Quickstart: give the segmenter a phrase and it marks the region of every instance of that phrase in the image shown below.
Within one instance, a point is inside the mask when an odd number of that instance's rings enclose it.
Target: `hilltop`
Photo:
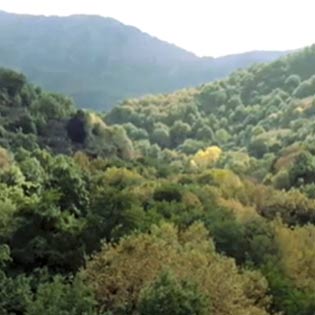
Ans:
[[[0,66],[6,67],[20,71],[26,74],[32,82],[50,91],[61,93],[72,97],[80,107],[107,110],[125,98],[141,96],[148,94],[170,92],[181,88],[195,86],[225,76],[235,69],[248,66],[254,63],[272,61],[287,52],[254,52],[218,58],[201,58],[174,45],[158,39],[145,33],[134,27],[125,25],[114,19],[95,16],[76,15],[67,17],[18,15],[0,12]]]

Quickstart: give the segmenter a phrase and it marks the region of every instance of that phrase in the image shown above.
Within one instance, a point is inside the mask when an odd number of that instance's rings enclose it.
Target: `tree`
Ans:
[[[0,314],[2,315],[21,314],[25,314],[27,304],[31,298],[31,288],[30,281],[31,279],[23,275],[20,275],[14,278],[9,277],[0,269]]]
[[[201,105],[202,110],[206,113],[210,113],[213,109],[217,108],[221,105],[224,104],[227,99],[227,95],[225,91],[224,90],[219,88],[215,88],[215,85],[209,85],[204,87],[200,93],[199,97],[199,101]]]
[[[315,76],[312,76],[311,78],[307,80],[302,82],[293,92],[293,95],[298,98],[304,98],[313,95],[315,90]]]
[[[276,241],[279,247],[280,253],[280,266],[286,276],[294,282],[297,288],[311,292],[314,292],[315,288],[315,254],[313,249],[314,245],[315,229],[313,225],[309,225],[301,227],[296,227],[291,229],[284,225],[278,223],[275,228],[276,234]]]
[[[194,154],[199,150],[203,148],[204,144],[203,142],[197,140],[191,139],[186,139],[183,144],[181,144],[178,148],[178,150],[186,154]]]
[[[210,127],[206,125],[202,125],[197,131],[196,134],[196,138],[199,140],[207,142],[205,143],[210,143],[214,141],[215,140],[215,136],[213,131]]]
[[[218,130],[217,130],[215,134],[215,139],[216,137],[217,142],[221,144],[221,143],[224,144],[230,140],[231,136],[225,129],[220,129]]]
[[[69,211],[60,209],[60,194],[54,190],[46,190],[39,196],[33,196],[33,198],[23,198],[14,214],[14,217],[18,224],[14,228],[8,241],[11,249],[11,254],[14,264],[20,270],[25,272],[44,267],[53,272],[72,272],[81,266],[84,260],[84,245],[81,237],[84,226],[84,222],[81,217],[77,217]]]
[[[289,171],[289,175],[291,184],[295,186],[311,183],[314,181],[315,171],[315,159],[309,152],[303,151],[297,157],[294,164]]]
[[[206,168],[214,165],[219,159],[221,155],[222,151],[219,147],[215,146],[210,146],[204,150],[200,150],[195,154],[191,160],[191,165],[194,167]]]
[[[174,275],[170,272],[165,272],[161,273],[153,283],[146,288],[143,289],[140,294],[139,309],[140,315],[145,315],[149,314],[154,315],[163,315],[167,314],[180,315],[209,315],[209,309],[207,300],[194,284],[188,281],[178,281]]]
[[[182,143],[189,135],[191,131],[191,127],[188,124],[181,121],[176,121],[170,130],[170,135],[173,148],[174,147],[176,147]]]
[[[153,195],[153,199],[157,201],[177,202],[180,202],[182,199],[182,193],[180,188],[179,185],[171,184],[166,184],[168,185],[163,185],[159,187],[157,187]]]
[[[256,157],[259,158],[263,157],[263,155],[269,152],[269,149],[268,142],[264,137],[260,136],[261,137],[253,137],[249,145],[248,149],[251,154]]]
[[[292,74],[293,75],[288,76],[286,80],[285,79],[285,84],[287,88],[288,88],[290,92],[294,91],[300,84],[301,83],[301,79],[300,76]]]
[[[127,191],[120,191],[119,188],[113,188],[106,186],[98,187],[92,197],[91,212],[88,218],[88,222],[87,229],[85,233],[85,238],[92,249],[98,248],[100,240],[105,238],[107,240],[117,240],[137,229],[141,229],[145,220],[145,213],[135,195]]]
[[[66,127],[68,135],[72,142],[79,143],[83,144],[85,141],[87,137],[86,122],[86,115],[83,111],[79,110],[68,122]]]
[[[20,93],[21,90],[26,83],[26,78],[23,74],[9,70],[1,68],[0,69],[0,88],[4,88],[11,97],[15,97],[16,95]]]
[[[31,107],[31,112],[35,115],[43,117],[46,121],[52,119],[62,119],[70,116],[74,111],[74,105],[71,99],[62,96],[57,94],[47,93],[42,93],[39,98],[35,100]]]
[[[163,224],[159,227],[153,226],[150,233],[141,234],[137,233],[123,239],[117,244],[106,244],[101,251],[88,262],[87,267],[83,272],[82,276],[95,293],[96,297],[102,309],[106,309],[114,314],[132,314],[138,307],[142,290],[150,286],[164,269],[170,270],[179,281],[193,281],[201,294],[210,300],[213,314],[218,315],[232,314],[237,315],[249,314],[254,315],[267,315],[268,300],[266,296],[267,288],[267,282],[260,274],[244,271],[240,273],[233,260],[216,254],[213,243],[209,240],[207,230],[200,224],[195,224],[181,233],[173,226],[169,224]],[[147,295],[149,301],[149,295],[159,294],[158,292]]]
[[[56,276],[52,282],[44,283],[39,284],[38,288],[33,300],[29,301],[27,304],[25,315],[40,315],[44,314],[49,315],[58,315],[56,314],[65,315],[96,315],[95,307],[96,303],[90,290],[77,278],[71,283],[67,283],[62,277]]]
[[[120,157],[124,159],[132,159],[134,155],[134,150],[133,145],[131,141],[128,137],[126,132],[124,128],[120,126],[113,126],[112,131],[112,141],[114,145],[115,145],[117,149],[117,153],[118,157]]]
[[[141,175],[134,170],[130,170],[124,167],[119,168],[115,167],[111,167],[106,170],[106,171],[102,177],[101,180],[100,184],[107,185],[109,185],[116,189],[122,189],[126,188],[130,186],[139,185],[144,179]]]
[[[0,148],[0,171],[7,168],[11,165],[12,161],[12,157],[11,157],[9,152],[5,149],[1,147]]]
[[[170,145],[170,133],[168,127],[164,125],[158,125],[154,130],[151,136],[151,140],[153,143],[157,143],[159,146],[163,148],[171,146]],[[174,131],[173,132],[174,134]]]
[[[53,160],[50,166],[49,172],[50,174],[49,179],[46,183],[46,187],[59,191],[61,197],[59,201],[62,210],[67,210],[78,216],[87,211],[89,201],[87,188],[87,184],[83,175],[79,167],[74,163],[72,159],[67,158],[63,156],[59,156]]]
[[[124,124],[123,126],[125,129],[127,133],[129,138],[133,140],[139,140],[148,139],[148,134],[146,130],[141,128],[136,127],[134,124],[129,122],[129,123]]]

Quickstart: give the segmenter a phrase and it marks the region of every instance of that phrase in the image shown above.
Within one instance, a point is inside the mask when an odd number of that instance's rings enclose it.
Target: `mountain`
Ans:
[[[223,77],[238,68],[245,67],[257,62],[264,62],[276,59],[287,52],[263,52],[259,51],[218,58],[201,58],[176,46],[160,40],[140,31],[134,27],[125,25],[113,19],[96,16],[88,16],[80,15],[65,17],[51,17],[9,14],[0,10],[0,66],[16,69],[26,74],[32,82],[41,86],[46,89],[72,96],[79,106],[92,108],[100,110],[108,109],[118,102],[128,97],[142,96],[148,94],[169,92],[182,88],[194,86]]]

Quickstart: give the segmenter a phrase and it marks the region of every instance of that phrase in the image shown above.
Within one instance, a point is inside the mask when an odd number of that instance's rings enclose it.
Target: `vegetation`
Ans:
[[[222,77],[239,68],[248,66],[256,62],[264,62],[274,60],[287,52],[253,52],[219,58],[200,58],[189,52],[144,33],[133,27],[125,25],[113,19],[96,16],[87,16],[81,15],[66,17],[49,17],[11,14],[0,11],[0,66],[18,69],[27,74],[31,81],[46,89],[73,97],[80,107],[101,110],[109,110],[120,101],[128,97],[142,96],[151,93],[163,93],[190,86],[195,86]]]
[[[0,314],[29,315],[52,314],[73,315],[158,315],[162,314],[195,315],[244,315],[299,314],[312,315],[315,310],[315,195],[314,100],[315,50],[314,46],[275,62],[236,72],[227,79],[173,94],[126,101],[104,116],[91,112],[76,109],[72,101],[65,97],[45,92],[29,84],[22,74],[2,69],[0,76]]]

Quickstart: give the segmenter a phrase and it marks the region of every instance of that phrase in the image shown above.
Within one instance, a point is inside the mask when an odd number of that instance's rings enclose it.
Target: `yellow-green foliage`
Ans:
[[[122,186],[126,187],[127,186],[131,186],[136,184],[140,184],[143,180],[143,177],[140,175],[135,171],[129,170],[125,168],[119,168],[113,167],[108,169],[107,169],[102,179],[103,179],[104,183],[118,187]]]
[[[214,165],[219,159],[221,155],[222,151],[218,146],[211,146],[203,150],[200,150],[195,154],[190,163],[192,168],[206,168]]]
[[[98,125],[98,126],[102,128],[106,128],[106,125],[102,118],[97,115],[98,114],[93,113],[89,113],[88,116],[88,123],[94,126]]]
[[[100,117],[94,113],[86,113],[86,126],[88,133],[90,137],[89,146],[92,151],[96,151],[99,155],[113,156],[117,156],[127,160],[133,158],[134,154],[134,150],[133,145],[130,139],[129,139],[125,130],[122,126],[107,126],[101,117]]]
[[[12,159],[8,151],[5,149],[1,147],[0,148],[0,171],[1,169],[5,169],[7,168],[11,165]]]
[[[95,293],[102,309],[122,310],[132,306],[138,306],[139,296],[142,289],[154,281],[163,269],[171,270],[179,279],[195,281],[200,291],[208,297],[212,305],[212,314],[217,315],[231,314],[236,315],[264,315],[269,302],[267,295],[267,281],[257,272],[239,271],[233,260],[216,254],[212,243],[209,239],[205,228],[199,224],[195,224],[185,231],[180,233],[175,227],[169,224],[164,224],[160,227],[153,227],[150,233],[130,236],[124,239],[117,245],[106,244],[100,253],[95,255],[88,263],[82,275]]]
[[[285,222],[297,224],[301,219],[303,223],[304,216],[314,216],[315,210],[315,200],[307,198],[304,194],[296,190],[292,190],[288,192],[283,192],[265,188],[264,191],[264,197],[261,203],[257,204],[258,208],[264,216],[271,218],[280,215]]]
[[[217,186],[220,190],[222,196],[229,198],[234,198],[239,191],[242,190],[243,185],[241,180],[236,174],[229,170],[225,169],[211,169],[203,172],[197,177],[199,183]]]
[[[304,151],[302,147],[299,145],[295,145],[288,147],[284,150],[280,156],[274,164],[274,167],[275,171],[278,171],[282,169],[288,169],[293,166],[296,160],[300,153]]]
[[[313,314],[315,309],[315,145],[314,99],[315,77],[315,46],[303,52],[268,65],[256,65],[249,69],[238,71],[227,79],[171,94],[126,101],[105,116],[80,110],[75,113],[69,101],[60,96],[48,94],[26,83],[23,76],[0,69],[0,144],[7,149],[0,148],[0,242],[5,245],[0,247],[0,314],[45,314],[69,314],[158,315],[149,309],[139,309],[139,300],[147,288],[153,288],[165,268],[193,301],[198,294],[209,301],[210,311],[204,315],[290,315]],[[188,299],[183,308],[175,302],[168,315],[201,315]],[[83,278],[82,286],[75,283],[77,275]],[[150,297],[170,292],[163,289]],[[195,290],[184,290],[188,282]],[[153,298],[157,310],[161,300]],[[87,262],[85,257],[95,255]]]
[[[233,199],[226,199],[220,198],[218,202],[219,204],[220,205],[228,209],[232,210],[232,211],[234,215],[238,220],[242,222],[246,222],[259,217],[259,216],[255,208],[255,207],[243,205],[240,201]]]
[[[315,288],[315,228],[313,225],[309,225],[301,227],[290,228],[282,224],[278,223],[275,228],[277,241],[280,249],[281,257],[281,265],[286,275],[294,281],[297,287],[314,292]]]
[[[289,173],[286,169],[282,169],[272,178],[272,182],[273,186],[277,189],[285,189],[289,188],[290,184],[290,180]]]
[[[194,208],[201,208],[202,206],[202,204],[200,200],[197,195],[191,192],[187,191],[183,194],[182,199],[183,203],[189,207]]]
[[[223,157],[226,161],[226,167],[227,167],[232,170],[238,174],[246,173],[250,166],[250,157],[247,152],[234,151],[225,153]]]

